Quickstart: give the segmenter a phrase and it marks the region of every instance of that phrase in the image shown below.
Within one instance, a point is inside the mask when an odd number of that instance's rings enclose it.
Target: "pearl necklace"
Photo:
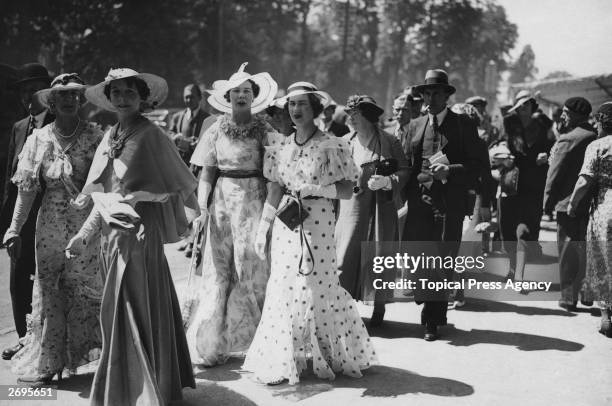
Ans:
[[[61,134],[61,132],[58,128],[55,121],[53,124],[53,130],[56,135],[63,139],[69,139],[73,138],[76,134],[78,129],[79,129],[81,122],[80,117],[75,128],[71,134],[66,136],[66,135]]]

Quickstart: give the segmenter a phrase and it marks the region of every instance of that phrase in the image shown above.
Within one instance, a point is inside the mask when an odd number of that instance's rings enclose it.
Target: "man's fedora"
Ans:
[[[425,81],[422,85],[415,86],[415,90],[419,93],[423,94],[424,90],[428,88],[437,87],[441,87],[445,89],[450,95],[455,94],[456,88],[448,83],[448,74],[444,70],[438,69],[434,69],[426,71]]]
[[[44,81],[49,85],[52,79],[46,67],[38,63],[29,63],[22,66],[19,70],[19,80],[14,84],[19,85],[24,84],[28,82],[35,81]]]

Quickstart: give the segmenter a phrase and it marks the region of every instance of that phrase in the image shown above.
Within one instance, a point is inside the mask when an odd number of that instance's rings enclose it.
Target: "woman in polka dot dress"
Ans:
[[[267,147],[263,174],[271,181],[255,243],[255,251],[264,257],[268,231],[273,221],[270,247],[271,269],[262,317],[243,367],[246,371],[252,371],[257,380],[270,384],[297,383],[301,372],[306,368],[308,358],[312,359],[314,372],[319,378],[333,379],[338,372],[355,377],[361,377],[361,371],[377,361],[369,336],[352,298],[340,285],[336,270],[336,249],[334,241],[335,220],[332,199],[349,199],[359,172],[344,141],[317,129],[313,120],[321,111],[328,96],[309,83],[299,82],[289,87],[289,93],[281,100],[289,103],[289,113],[298,130],[281,147]],[[274,215],[279,201],[281,208],[297,196],[307,217],[293,230]]]

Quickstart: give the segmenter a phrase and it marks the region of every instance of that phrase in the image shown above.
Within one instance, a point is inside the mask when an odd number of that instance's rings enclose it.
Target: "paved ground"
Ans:
[[[284,385],[272,388],[252,382],[248,375],[240,371],[241,359],[232,359],[225,366],[197,370],[197,389],[185,389],[184,405],[371,405],[550,405],[612,405],[612,340],[597,333],[598,319],[595,309],[585,308],[576,313],[570,313],[558,308],[555,301],[531,301],[539,296],[530,294],[521,301],[498,301],[471,298],[463,309],[448,312],[450,325],[442,329],[442,339],[428,344],[422,338],[423,330],[418,324],[420,308],[410,302],[389,304],[384,327],[370,332],[381,363],[364,372],[364,378],[354,379],[340,376],[334,381],[321,381],[309,373],[296,386]],[[86,405],[92,376],[90,368],[81,370],[78,376],[62,381],[58,386],[58,401],[20,402],[0,402],[0,404]],[[5,250],[0,252],[0,284],[4,290],[0,297],[0,349],[15,342],[15,333],[9,330],[12,323],[8,293],[8,268]],[[172,245],[166,249],[179,291],[186,282],[185,259]],[[545,274],[556,274],[555,266],[530,264],[526,271],[536,279]],[[0,384],[14,384],[16,380],[7,362],[0,361]],[[372,308],[359,304],[363,318],[368,318]],[[552,239],[552,232],[544,230],[543,239]]]

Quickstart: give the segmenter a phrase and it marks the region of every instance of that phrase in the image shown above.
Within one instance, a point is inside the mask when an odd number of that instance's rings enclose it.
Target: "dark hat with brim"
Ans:
[[[34,81],[41,81],[45,82],[49,85],[52,79],[46,67],[38,63],[29,63],[22,66],[19,70],[19,80],[14,84],[19,85]]]
[[[487,105],[487,101],[484,97],[480,96],[474,96],[467,98],[465,101],[466,104],[469,104],[475,106],[485,106]]]
[[[423,94],[425,89],[434,88],[441,88],[445,89],[448,93],[452,95],[456,92],[456,88],[448,83],[448,74],[444,70],[438,69],[435,69],[427,71],[424,83],[415,87],[415,90],[419,93]]]
[[[589,101],[582,97],[571,97],[565,101],[564,106],[571,111],[577,114],[584,116],[588,116],[592,111],[592,107]]]
[[[368,111],[377,117],[378,117],[384,113],[384,109],[380,107],[372,97],[367,95],[353,95],[348,98],[346,106],[345,111],[353,110],[358,108],[364,111]]]

